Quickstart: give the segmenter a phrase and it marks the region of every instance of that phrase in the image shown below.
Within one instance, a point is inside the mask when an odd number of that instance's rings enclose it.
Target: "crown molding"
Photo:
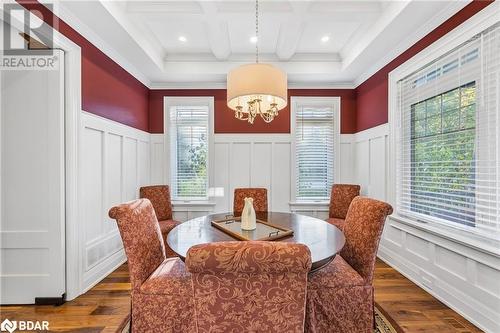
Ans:
[[[175,90],[175,89],[184,90],[182,89],[188,90],[193,89],[191,90],[198,89],[226,89],[226,82],[152,82],[149,87],[152,90],[170,89]]]
[[[283,63],[292,62],[336,62],[341,63],[342,59],[339,53],[296,53],[286,61],[280,60],[277,54],[265,53],[259,53],[259,62]],[[222,62],[211,53],[169,53],[164,58],[164,63],[175,62]],[[255,61],[255,53],[239,53],[237,54],[232,54],[223,60],[226,62],[250,63]]]
[[[226,82],[152,82],[149,87],[149,88],[153,90],[170,89],[174,90],[177,89],[193,90],[198,89],[227,89]],[[353,82],[288,82],[288,89],[354,89],[355,87]]]
[[[149,58],[157,68],[158,70],[163,71],[164,69],[164,65],[163,56],[165,52],[164,48],[156,42],[151,42],[149,36],[137,25],[132,22],[126,13],[117,2],[102,0],[96,0],[118,24],[132,40]]]
[[[288,89],[354,89],[355,87],[353,82],[289,82],[288,85]]]
[[[54,4],[54,14],[56,15],[70,26],[74,30],[81,35],[121,67],[148,88],[150,84],[150,79],[128,61],[107,43],[103,40],[86,25],[83,23],[68,10],[65,7],[63,2],[59,0],[54,2],[46,0],[42,0],[39,2],[43,5],[48,4]]]
[[[404,52],[425,36],[431,32],[472,1],[473,0],[460,0],[458,1],[452,1],[442,10],[435,15],[411,35],[408,36],[405,40],[401,42],[393,49],[386,53],[386,56],[382,58],[360,75],[354,80],[354,86],[357,87],[367,80],[385,66]]]

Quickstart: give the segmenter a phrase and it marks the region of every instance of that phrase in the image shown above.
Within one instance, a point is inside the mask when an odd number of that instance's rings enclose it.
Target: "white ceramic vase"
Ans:
[[[246,198],[244,199],[245,203],[241,217],[241,229],[244,230],[252,230],[256,229],[256,216],[255,211],[253,205],[253,198]]]

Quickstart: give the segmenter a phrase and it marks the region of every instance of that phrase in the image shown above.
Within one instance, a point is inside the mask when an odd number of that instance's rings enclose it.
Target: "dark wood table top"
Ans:
[[[342,248],[345,242],[345,238],[342,232],[336,227],[322,220],[307,216],[292,213],[271,212],[257,215],[257,218],[263,220],[292,229],[294,233],[293,236],[277,240],[280,241],[293,242],[305,244],[309,247],[312,257],[312,271],[319,269],[328,264]],[[230,213],[222,213],[220,214],[213,214],[193,219],[185,222],[177,226],[168,233],[167,242],[171,249],[179,255],[183,261],[189,248],[198,244],[226,241],[234,241],[236,239],[211,225],[211,221],[224,219]]]

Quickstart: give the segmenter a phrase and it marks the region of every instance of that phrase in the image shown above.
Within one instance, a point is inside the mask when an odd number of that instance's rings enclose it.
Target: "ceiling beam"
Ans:
[[[284,23],[280,26],[280,30],[276,48],[276,53],[279,59],[283,61],[288,61],[295,53],[302,34],[304,25],[301,21],[291,20],[291,21]]]
[[[227,60],[231,53],[231,49],[228,29],[226,21],[216,19],[217,17],[217,8],[214,2],[200,1],[199,3],[204,13],[205,21],[205,27],[206,25],[208,39],[212,52],[217,59],[217,60],[222,61]]]
[[[278,57],[281,61],[288,61],[295,53],[301,38],[305,24],[303,18],[309,15],[310,2],[302,2],[290,1],[290,5],[293,11],[292,17],[280,26],[279,37],[277,42],[276,53]]]

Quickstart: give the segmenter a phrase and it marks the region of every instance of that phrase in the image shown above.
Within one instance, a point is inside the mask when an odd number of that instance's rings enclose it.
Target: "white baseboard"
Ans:
[[[110,256],[105,260],[98,265],[95,266],[89,271],[84,274],[84,277],[82,294],[89,290],[102,280],[127,261],[124,250],[123,249],[118,251],[114,254]]]
[[[443,303],[448,306],[475,325],[486,332],[500,332],[500,323],[493,319],[495,315],[483,306],[475,299],[457,289],[443,280],[435,278],[432,289],[426,285],[422,276],[418,271],[413,263],[409,261],[402,256],[386,247],[381,244],[378,253],[378,257],[383,261],[395,269],[410,280]]]

